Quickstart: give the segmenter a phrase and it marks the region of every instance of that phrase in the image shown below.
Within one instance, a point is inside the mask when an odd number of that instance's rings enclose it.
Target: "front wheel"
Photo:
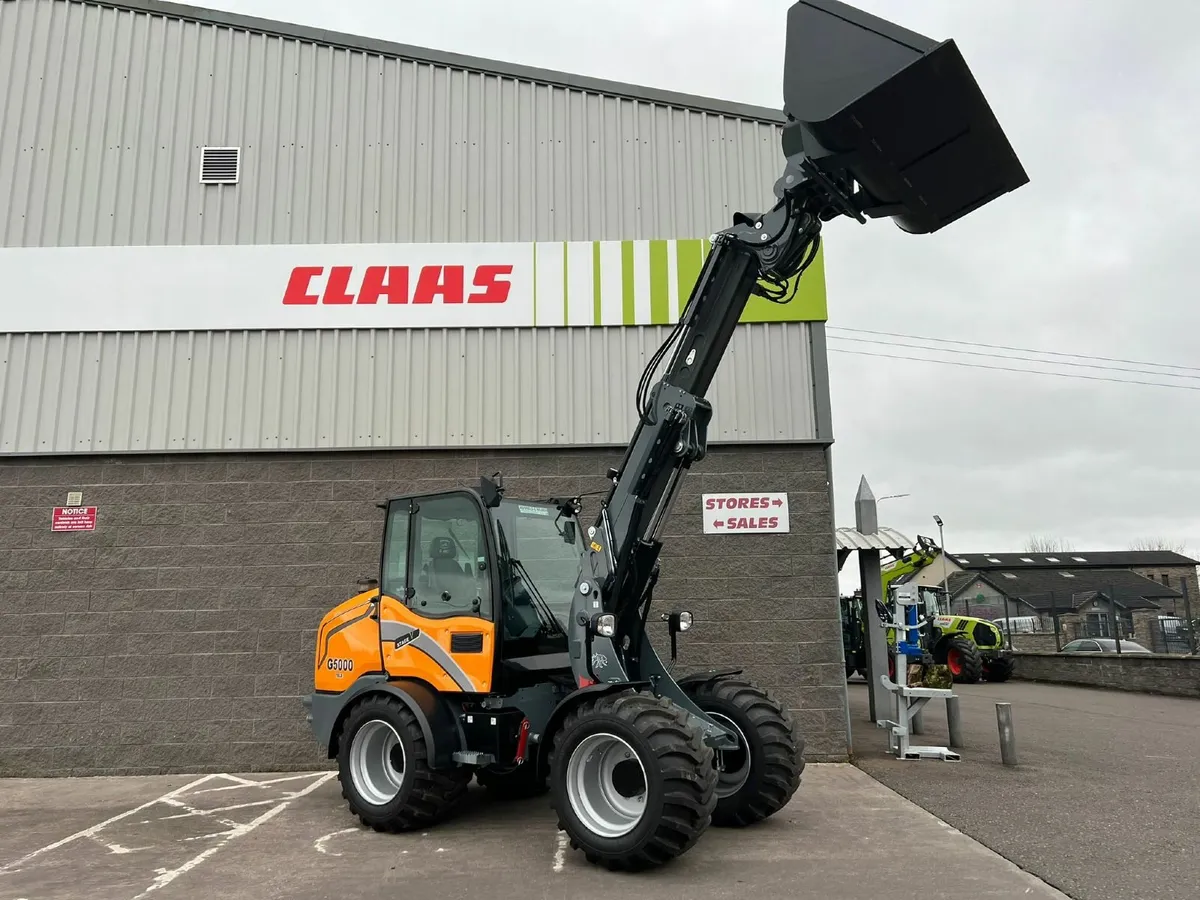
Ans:
[[[955,683],[964,684],[974,684],[979,682],[982,676],[983,663],[979,650],[970,640],[962,637],[953,637],[948,641],[945,651],[945,663],[948,667]]]
[[[764,690],[745,680],[721,679],[685,686],[690,698],[717,723],[733,731],[739,742],[738,750],[717,752],[718,782],[716,791],[718,799],[712,823],[719,826],[745,826],[769,817],[784,807],[798,790],[805,765],[803,754],[805,741],[797,734],[791,714]]]
[[[397,698],[385,695],[372,695],[357,703],[347,716],[339,735],[338,774],[343,796],[352,812],[366,825],[377,831],[399,832],[428,826],[445,816],[465,795],[472,773],[466,766],[436,771],[429,766],[429,750],[420,724],[413,712]]]
[[[615,870],[640,871],[665,864],[690,849],[710,824],[716,800],[717,773],[712,749],[703,742],[702,734],[689,724],[687,713],[669,700],[629,689],[583,701],[567,714],[554,739],[550,763],[552,805],[558,815],[558,827],[567,834],[572,847],[583,851],[588,861]]]

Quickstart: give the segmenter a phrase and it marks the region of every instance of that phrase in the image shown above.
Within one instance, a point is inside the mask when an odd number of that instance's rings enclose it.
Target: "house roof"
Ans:
[[[961,568],[973,571],[1034,568],[1060,569],[1064,566],[1075,568],[1089,568],[1198,566],[1200,562],[1173,551],[1112,551],[1086,552],[1067,551],[1054,553],[979,553],[949,554],[948,558]]]
[[[591,77],[393,42],[374,38],[162,0],[67,0],[73,2],[164,16],[338,48],[523,80],[583,91],[735,117],[772,124],[784,124],[786,119],[781,108],[772,108]]]
[[[950,579],[951,596],[960,596],[977,580],[983,581],[1012,600],[1019,600],[1040,611],[1075,609],[1099,596],[1107,599],[1111,595],[1119,606],[1130,610],[1161,608],[1155,600],[1180,598],[1181,592],[1150,579],[1124,569],[1061,568],[1057,569],[1026,568],[963,572]]]

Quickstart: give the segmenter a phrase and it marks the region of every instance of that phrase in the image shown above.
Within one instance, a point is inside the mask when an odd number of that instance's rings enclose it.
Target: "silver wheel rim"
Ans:
[[[396,797],[403,783],[406,759],[403,746],[395,729],[389,723],[379,720],[372,720],[360,727],[354,736],[349,756],[351,779],[356,790],[365,801],[373,805],[382,806]]]
[[[739,744],[738,749],[732,751],[716,750],[715,754],[718,771],[718,781],[715,792],[720,799],[739,791],[747,782],[751,766],[751,760],[748,742],[744,733],[733,720],[723,714],[707,711],[709,717],[735,733]]]
[[[615,838],[628,834],[639,824],[645,812],[647,785],[645,768],[637,753],[625,740],[610,733],[589,735],[574,749],[568,764],[566,783],[568,799],[574,813],[587,829],[600,837]]]

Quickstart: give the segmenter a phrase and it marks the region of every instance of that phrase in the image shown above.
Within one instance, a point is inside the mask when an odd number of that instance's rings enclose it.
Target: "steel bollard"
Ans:
[[[961,716],[958,696],[946,697],[946,711],[950,748],[962,748],[964,744],[962,736],[962,729]]]
[[[910,719],[910,732],[915,735],[920,735],[925,733],[923,717],[924,710],[922,709],[912,715]]]
[[[1011,707],[1011,703],[1003,702],[996,702],[996,709],[1001,751],[1002,763],[1007,766],[1015,766],[1017,762],[1017,757]]]

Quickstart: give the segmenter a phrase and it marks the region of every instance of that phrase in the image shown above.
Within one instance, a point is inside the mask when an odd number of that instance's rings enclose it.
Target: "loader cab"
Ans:
[[[584,546],[575,506],[562,502],[509,499],[489,490],[486,478],[481,488],[397,497],[379,505],[386,509],[380,575],[384,668],[393,671],[386,658],[397,642],[389,643],[387,623],[389,605],[397,603],[405,609],[391,618],[415,627],[443,651],[433,662],[448,672],[460,691],[498,692],[545,680],[548,671],[570,670],[566,635],[574,587]]]

